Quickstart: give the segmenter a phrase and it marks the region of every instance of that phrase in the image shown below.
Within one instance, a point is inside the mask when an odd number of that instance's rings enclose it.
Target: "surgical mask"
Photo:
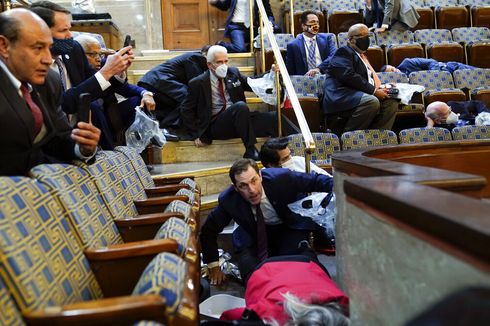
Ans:
[[[447,119],[446,117],[445,123],[448,124],[456,124],[458,122],[459,118],[457,114],[453,112],[451,112],[448,117]]]
[[[281,167],[284,168],[289,169],[291,170],[294,166],[294,164],[292,158],[287,161],[281,164]]]
[[[69,54],[72,50],[74,46],[74,39],[72,38],[61,39],[53,38],[53,44],[51,50],[51,51],[53,55],[60,55]]]
[[[362,51],[366,51],[369,47],[370,43],[370,39],[369,36],[364,36],[366,37],[359,38],[355,40],[355,43],[358,48]]]
[[[219,65],[215,70],[215,73],[218,78],[225,78],[227,74],[228,66],[225,64],[221,64],[223,65]]]
[[[308,32],[314,35],[318,34],[319,30],[319,25],[317,24],[311,24],[313,25],[309,25],[307,29]]]

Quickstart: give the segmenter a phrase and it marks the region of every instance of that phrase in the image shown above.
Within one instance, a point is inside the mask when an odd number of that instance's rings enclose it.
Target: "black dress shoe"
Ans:
[[[243,158],[247,158],[252,159],[256,161],[260,161],[260,158],[259,153],[255,147],[252,148],[248,149],[247,149],[243,156]]]

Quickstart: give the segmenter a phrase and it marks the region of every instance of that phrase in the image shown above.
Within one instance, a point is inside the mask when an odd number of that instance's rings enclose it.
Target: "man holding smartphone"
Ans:
[[[37,15],[25,9],[14,9],[0,14],[0,86],[0,149],[0,175],[25,175],[34,165],[52,162],[69,162],[74,159],[90,160],[95,153],[101,132],[89,122],[79,122],[75,129],[71,128],[59,106],[61,93],[59,77],[50,67],[52,60],[50,48],[53,42],[48,26]]]

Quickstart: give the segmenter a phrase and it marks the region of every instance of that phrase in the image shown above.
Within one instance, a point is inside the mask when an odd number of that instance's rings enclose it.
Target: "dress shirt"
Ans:
[[[264,188],[262,186],[262,195],[260,203],[260,205],[264,218],[265,224],[268,225],[277,225],[282,223],[282,220],[279,218],[277,213],[272,205],[268,199],[265,192]],[[256,210],[255,206],[252,206],[252,211],[254,215],[255,219],[256,212]]]
[[[367,71],[368,82],[374,86],[376,86],[375,83],[374,79],[372,75],[370,67],[368,66],[361,56],[356,50],[355,52],[361,60],[365,66]]]
[[[250,22],[249,11],[249,0],[237,0],[234,11],[233,16],[231,21],[235,23],[242,23],[247,27],[251,26],[250,25],[249,20]]]
[[[284,168],[286,168],[292,171],[302,172],[306,172],[305,165],[305,158],[300,156],[292,156],[290,160],[289,160],[281,166]],[[310,171],[313,172],[320,174],[331,176],[330,174],[316,165],[314,163],[310,162]]]
[[[320,53],[317,42],[316,41],[316,35],[310,38],[304,34],[303,35],[304,39],[304,43],[306,54],[306,58],[308,58],[309,54],[309,48],[308,46],[312,39],[315,43],[315,61],[316,65],[314,66],[318,67],[322,62],[322,60],[320,54]]]
[[[210,72],[210,77],[212,104],[212,114],[213,116],[217,114],[222,110],[223,106],[222,100],[221,97],[219,90],[219,81],[217,77],[211,70]],[[230,97],[226,89],[225,82],[223,78],[223,83],[224,93],[226,100],[226,108],[227,108],[232,104],[231,101]]]
[[[100,72],[96,72],[95,75],[94,75],[100,86],[102,91],[103,91],[110,87],[111,83],[104,78]],[[65,77],[66,85],[66,90],[70,89],[72,86],[72,84],[67,71],[66,66],[63,60],[61,60],[60,64],[63,65]],[[57,65],[53,59],[53,63],[51,65],[51,69],[55,70],[56,72],[60,73],[60,71]]]

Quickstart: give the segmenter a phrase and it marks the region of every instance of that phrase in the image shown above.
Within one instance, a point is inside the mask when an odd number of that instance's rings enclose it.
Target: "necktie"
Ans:
[[[378,89],[381,84],[381,82],[378,76],[370,64],[368,60],[368,59],[364,53],[361,53],[360,55],[362,59],[365,63],[371,72],[372,76],[374,80],[375,84],[374,86]]]
[[[34,121],[34,128],[33,132],[34,134],[34,138],[35,138],[41,129],[43,124],[43,117],[42,112],[37,104],[33,101],[30,93],[26,83],[22,83],[20,89],[23,96],[28,106],[31,111]]]
[[[308,70],[310,70],[316,68],[316,61],[315,57],[316,51],[316,46],[315,41],[314,39],[310,39],[308,46]]]
[[[218,87],[219,93],[223,107],[223,109],[226,109],[226,97],[224,92],[224,88],[223,79],[219,78],[218,81]]]
[[[265,260],[268,256],[268,246],[266,229],[266,225],[264,219],[264,217],[259,204],[259,205],[256,206],[256,212],[257,234],[257,247],[258,257],[261,261]]]
[[[65,69],[63,65],[61,57],[57,56],[55,59],[55,63],[57,66],[58,67],[63,91],[66,91],[67,84],[66,81],[65,73]]]

